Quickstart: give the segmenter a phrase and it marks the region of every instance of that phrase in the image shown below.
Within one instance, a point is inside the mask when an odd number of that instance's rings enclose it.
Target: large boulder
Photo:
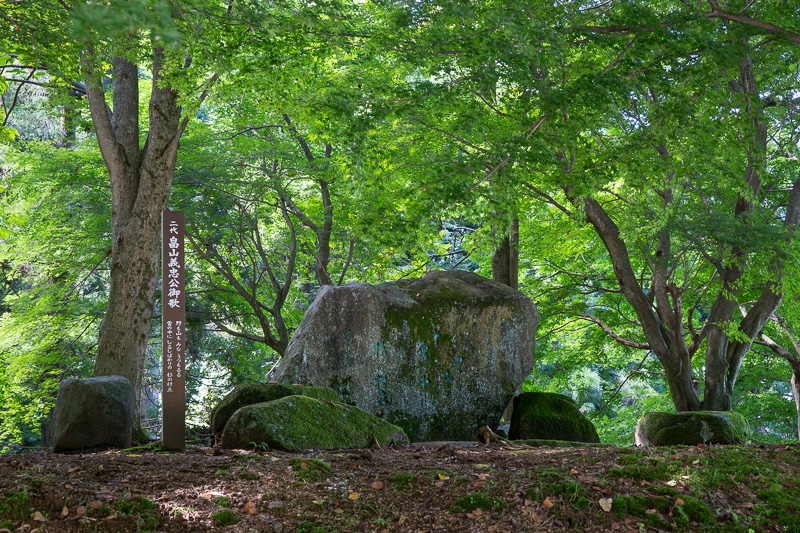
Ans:
[[[129,380],[121,376],[103,376],[86,379],[67,379],[60,384],[52,419],[52,445],[55,452],[112,447],[117,448],[130,448],[134,421],[136,398],[134,389]]]
[[[514,408],[509,430],[509,438],[513,440],[526,440],[531,439],[568,441],[590,443],[600,443],[599,436],[593,424],[580,412],[572,398],[559,394],[535,392],[525,392],[514,398]]]
[[[210,426],[214,435],[221,435],[225,426],[232,415],[240,408],[249,405],[273,401],[291,395],[301,395],[336,402],[340,401],[335,390],[325,387],[313,387],[298,385],[291,385],[275,383],[247,383],[238,386],[215,406],[210,415]]]
[[[638,422],[635,429],[635,445],[640,446],[648,446],[695,445],[703,443],[710,444],[736,444],[745,442],[749,439],[750,431],[749,425],[744,417],[737,412],[705,411],[691,412],[674,413],[654,412],[646,413]]]
[[[378,284],[351,283],[340,287],[324,286],[304,316],[283,357],[269,377],[273,381],[331,387],[337,391],[341,399],[403,428],[412,441],[449,440],[474,440],[479,426],[496,427],[515,390],[531,372],[534,362],[535,335],[538,319],[536,305],[519,291],[472,273],[463,271],[432,271],[421,278]]]
[[[377,443],[381,446],[397,443],[407,443],[408,439],[402,429],[355,407],[321,400],[299,395],[290,395],[274,401],[248,405],[237,410],[229,420],[224,429],[221,442],[222,448],[243,449],[265,446],[269,448],[287,451],[297,451],[305,449],[326,449],[370,447]]]

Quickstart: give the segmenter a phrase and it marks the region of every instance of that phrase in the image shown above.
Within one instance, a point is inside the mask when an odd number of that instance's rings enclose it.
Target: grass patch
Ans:
[[[673,476],[674,468],[671,464],[658,462],[651,464],[632,464],[626,465],[621,468],[614,467],[609,469],[608,474],[613,477],[634,479],[647,481],[670,480]]]
[[[613,499],[612,504],[612,510],[618,517],[623,518],[629,515],[640,516],[645,516],[649,501],[647,497],[636,494],[638,495],[624,496],[619,496]]]
[[[154,452],[165,452],[170,450],[164,448],[160,441],[154,441],[144,445],[140,446],[136,446],[120,450],[121,453],[131,453]]]
[[[15,523],[26,520],[33,510],[30,504],[30,501],[26,493],[20,492],[14,492],[10,491],[3,494],[0,498],[0,520],[5,521],[2,523],[10,523],[13,525],[4,528],[8,529],[16,529]]]
[[[257,480],[259,479],[259,475],[255,473],[248,471],[240,471],[237,475],[238,479],[249,480]]]
[[[326,478],[331,471],[331,468],[329,464],[321,460],[313,458],[308,459],[302,458],[290,458],[287,463],[293,468],[294,477],[307,482],[312,481],[317,481]]]
[[[715,523],[714,517],[712,512],[709,508],[707,504],[691,496],[681,496],[685,503],[676,507],[675,523],[680,527],[688,528],[691,521],[699,522],[703,524],[710,525]]]
[[[127,515],[134,514],[138,514],[144,511],[150,510],[155,508],[155,503],[143,496],[139,496],[131,499],[121,499],[115,500],[113,504],[115,509],[120,512]]]
[[[792,531],[800,531],[800,479],[786,480],[785,483],[793,483],[795,486],[787,487],[786,485],[775,482],[771,482],[756,492],[756,497],[765,503],[764,514]]]
[[[227,497],[222,496],[218,496],[214,498],[214,503],[220,507],[227,508],[231,508],[233,505],[231,499]]]
[[[502,510],[505,507],[503,501],[484,493],[479,492],[464,496],[456,500],[450,511],[457,512],[471,512],[477,509],[484,511]]]
[[[212,514],[212,520],[215,526],[225,526],[232,525],[238,523],[241,519],[237,513],[230,509],[225,509]]]
[[[396,472],[389,475],[389,480],[395,490],[411,490],[414,483],[415,485],[417,480],[415,474],[408,472]]]

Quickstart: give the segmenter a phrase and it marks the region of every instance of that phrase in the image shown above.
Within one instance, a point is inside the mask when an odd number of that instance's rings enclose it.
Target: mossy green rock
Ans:
[[[326,386],[336,389],[341,399],[403,428],[412,441],[477,440],[476,429],[482,426],[496,427],[516,388],[530,375],[534,362],[535,335],[538,319],[535,303],[518,291],[468,271],[431,271],[421,278],[400,280],[376,285],[352,283],[340,287],[324,286],[304,316],[282,359],[270,376],[273,381]]]
[[[287,396],[298,395],[338,402],[339,398],[335,390],[325,387],[313,387],[298,385],[291,385],[275,383],[248,383],[238,386],[215,406],[210,415],[210,425],[212,432],[216,435],[221,435],[225,426],[232,415],[239,409],[248,405],[273,401]]]
[[[274,401],[245,406],[235,412],[226,425],[222,435],[222,448],[243,449],[266,445],[270,449],[293,451],[308,449],[326,449],[370,447],[377,443],[382,446],[394,443],[407,443],[408,439],[402,429],[353,406],[332,403],[300,395],[290,395]]]
[[[655,412],[646,413],[638,422],[635,431],[635,442],[637,446],[646,446],[695,445],[703,443],[712,444],[734,444],[746,442],[749,438],[750,430],[749,425],[741,414],[734,412],[710,411],[698,411],[694,412],[673,413]]]
[[[526,392],[515,397],[513,413],[509,430],[509,437],[513,440],[542,439],[592,443],[600,443],[599,436],[593,424],[583,416],[571,398],[563,395],[551,393]]]

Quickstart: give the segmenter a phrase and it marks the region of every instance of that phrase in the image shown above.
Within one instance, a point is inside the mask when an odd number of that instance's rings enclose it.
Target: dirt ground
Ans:
[[[670,531],[800,531],[800,445],[711,446],[652,449],[601,447],[555,448],[507,444],[429,443],[376,449],[343,450],[297,454],[193,448],[181,453],[134,449],[82,454],[32,453],[0,456],[0,533],[19,532],[228,531],[293,533],[372,532],[455,532],[588,531],[633,532]]]

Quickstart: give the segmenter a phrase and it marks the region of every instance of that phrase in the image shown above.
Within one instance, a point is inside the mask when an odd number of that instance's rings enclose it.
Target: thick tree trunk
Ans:
[[[177,101],[177,93],[162,80],[163,50],[154,47],[153,58],[153,85],[149,110],[149,131],[143,149],[139,142],[139,112],[138,67],[122,55],[113,57],[113,113],[108,109],[98,73],[95,69],[96,59],[92,50],[88,50],[82,61],[90,109],[100,148],[109,173],[112,200],[111,219],[112,232],[111,281],[107,311],[100,325],[95,375],[121,375],[129,379],[138,392],[150,332],[159,268],[160,212],[166,207],[174,172],[179,137],[186,123],[181,124],[181,111]]]

